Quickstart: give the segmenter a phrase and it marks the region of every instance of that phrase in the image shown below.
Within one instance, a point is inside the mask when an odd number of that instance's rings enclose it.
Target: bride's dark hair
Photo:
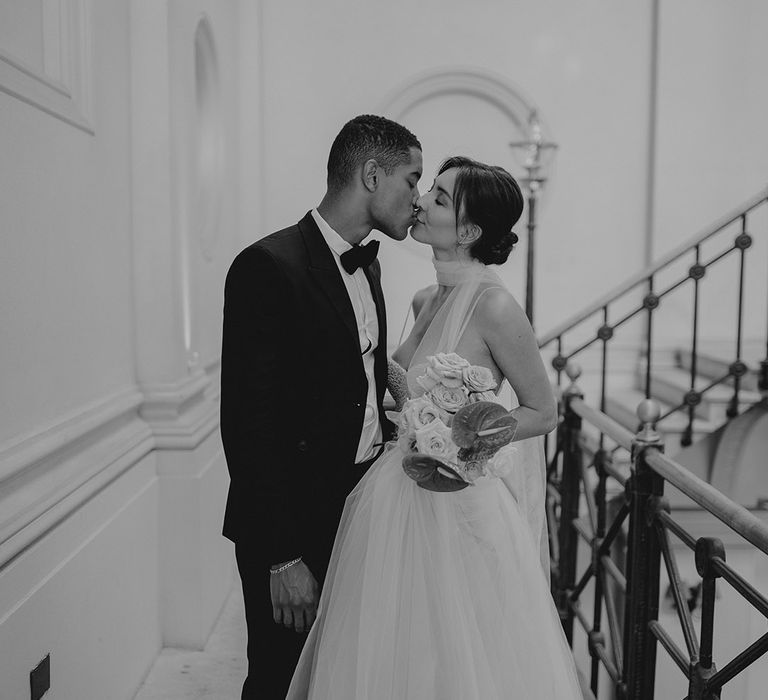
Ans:
[[[470,255],[484,264],[501,264],[505,262],[519,237],[511,230],[522,214],[524,202],[520,187],[513,177],[502,167],[489,165],[461,156],[447,158],[440,166],[438,175],[452,168],[457,169],[453,198],[457,224],[467,222],[477,225],[482,231],[481,235],[469,248]]]

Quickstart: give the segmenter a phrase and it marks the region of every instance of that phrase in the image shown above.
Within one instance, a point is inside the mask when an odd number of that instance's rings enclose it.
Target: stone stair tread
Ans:
[[[652,380],[662,382],[672,389],[679,388],[681,397],[690,389],[690,371],[680,368],[671,368],[653,371]],[[706,391],[701,400],[716,403],[728,403],[733,397],[733,388],[724,384],[716,384]],[[740,403],[756,403],[761,399],[761,395],[757,392],[741,388],[739,392]],[[711,383],[712,379],[698,375],[693,385],[697,391],[703,390]]]
[[[697,372],[700,376],[709,378],[711,380],[721,377],[727,373],[734,359],[725,357],[714,352],[699,352],[697,354]],[[742,379],[742,385],[753,391],[757,390],[761,360],[757,352],[755,351],[743,355],[742,359],[748,367],[748,371]],[[677,366],[686,371],[690,372],[692,352],[687,349],[678,349],[675,353]],[[733,380],[729,378],[726,382],[729,386]]]
[[[644,392],[636,389],[627,389],[613,392],[606,398],[606,413],[629,430],[636,431],[639,420],[636,414],[636,407],[645,397]],[[671,414],[660,422],[660,429],[666,432],[682,432],[688,425],[688,415],[679,411]],[[700,418],[694,418],[693,427],[694,433],[705,434],[715,430],[720,424]],[[663,415],[672,406],[657,400]]]
[[[735,347],[724,348],[721,346],[712,346],[706,343],[700,343],[697,352],[698,358],[703,358],[709,361],[720,363],[726,367],[735,359]],[[743,343],[741,350],[741,356],[743,361],[752,369],[758,368],[761,360],[764,359],[765,347],[765,340],[754,340],[752,341]],[[681,356],[690,356],[692,352],[689,347],[681,348],[676,349],[676,353]]]

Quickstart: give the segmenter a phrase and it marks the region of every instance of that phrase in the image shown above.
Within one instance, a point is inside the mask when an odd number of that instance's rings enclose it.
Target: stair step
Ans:
[[[619,392],[614,392],[606,398],[606,413],[623,426],[634,433],[638,431],[639,421],[636,412],[637,405],[646,398],[644,392],[633,389],[629,389]],[[659,422],[656,429],[664,436],[669,436],[667,443],[667,452],[671,457],[680,447],[680,439],[688,424],[688,416],[680,412],[675,412]],[[720,424],[700,418],[695,418],[692,426],[693,432],[692,438],[694,442],[698,439],[714,431]],[[671,406],[657,399],[663,415]]]
[[[711,381],[726,375],[733,360],[729,360],[710,354],[698,352],[697,357],[697,374]],[[759,362],[745,357],[744,362],[748,365],[749,370],[741,379],[741,388],[753,392],[758,392],[759,373],[758,375]],[[678,367],[690,373],[692,353],[688,350],[677,350],[675,354]],[[733,381],[730,377],[723,383],[729,386],[733,386]]]
[[[676,369],[672,368],[653,372],[651,383],[651,395],[660,402],[666,403],[669,407],[680,405],[690,388],[690,372],[683,369]],[[733,396],[733,388],[721,383],[709,388],[701,397],[701,401],[695,410],[695,415],[703,420],[720,424],[727,420],[726,412]],[[761,395],[757,392],[745,389],[741,389],[739,393],[739,412],[760,401]],[[697,376],[694,386],[697,391],[705,389],[712,380],[702,376]],[[642,369],[638,373],[638,383],[643,383],[645,378]]]

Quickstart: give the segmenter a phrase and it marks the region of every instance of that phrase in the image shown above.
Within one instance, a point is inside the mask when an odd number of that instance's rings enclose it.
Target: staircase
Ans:
[[[561,421],[556,435],[547,440],[547,519],[550,536],[552,590],[567,639],[581,668],[588,671],[591,697],[647,700],[664,697],[715,700],[727,684],[736,697],[763,698],[768,644],[763,618],[768,612],[768,574],[768,338],[768,187],[539,340],[544,357],[550,360],[561,400]],[[659,602],[669,595],[672,609],[660,609]],[[657,651],[667,663],[656,664]]]
[[[667,454],[679,459],[689,447],[682,444],[689,422],[687,413],[673,410],[685,402],[685,397],[691,388],[692,368],[692,355],[690,350],[678,349],[667,353],[665,357],[656,354],[653,364],[658,368],[651,376],[650,397],[658,401],[663,414],[667,413],[668,417],[659,423],[658,429],[664,437]],[[701,394],[701,402],[693,407],[692,440],[694,444],[714,432],[731,418],[728,413],[733,401],[734,391],[732,378],[720,379],[728,374],[729,362],[725,357],[700,353],[693,381],[694,390]],[[636,432],[638,425],[636,410],[638,404],[646,397],[643,384],[646,373],[645,361],[638,361],[631,388],[611,392],[606,398],[605,412],[629,430]],[[739,415],[762,401],[762,396],[758,389],[759,373],[759,361],[744,358],[749,371],[742,378],[737,407]]]
[[[755,266],[753,228],[762,245],[768,237],[768,187],[690,239],[540,339],[543,354],[549,355],[558,387],[562,385],[567,364],[585,362],[592,370],[584,373],[585,400],[633,433],[638,430],[637,405],[645,398],[655,398],[662,410],[656,427],[663,437],[666,454],[746,507],[768,502],[768,355],[768,279],[765,274],[767,259]],[[607,444],[600,432],[587,430],[580,436],[588,456],[602,447],[607,449],[615,466],[620,469],[629,464],[629,454],[618,446]],[[634,369],[616,370],[616,336],[620,337],[626,354],[628,330],[636,340]],[[716,302],[727,305],[717,341],[712,339],[712,287],[728,293],[715,295]],[[679,335],[680,329],[690,329],[690,341],[672,347],[663,335],[672,329]],[[713,277],[719,286],[707,287]],[[745,294],[746,278],[752,285]],[[708,338],[702,338],[706,322]]]
[[[743,376],[737,402],[738,415],[730,416],[734,403],[733,378],[720,379],[728,374],[729,361],[715,353],[698,355],[694,385],[696,391],[703,392],[700,403],[694,407],[692,423],[687,412],[673,410],[683,402],[691,386],[692,353],[681,349],[668,354],[668,358],[656,357],[654,363],[659,369],[652,375],[650,397],[656,400],[667,417],[658,423],[658,429],[663,438],[666,453],[697,476],[713,485],[734,500],[749,508],[762,508],[768,506],[768,405],[758,389],[760,363],[755,359],[744,359],[750,370]],[[638,362],[633,388],[611,392],[605,399],[605,413],[631,432],[638,431],[637,405],[646,397],[643,387],[646,363]],[[616,465],[628,466],[630,457],[625,449],[613,453]],[[670,503],[673,507],[685,504],[685,498],[677,498],[673,491]],[[584,441],[588,452],[596,450],[597,440]],[[690,435],[691,443],[684,445],[686,435]]]

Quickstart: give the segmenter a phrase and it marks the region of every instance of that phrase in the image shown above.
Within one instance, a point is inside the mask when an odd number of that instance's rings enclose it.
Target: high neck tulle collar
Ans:
[[[463,282],[483,276],[487,269],[485,265],[476,260],[466,261],[440,261],[434,258],[432,260],[436,273],[436,280],[439,285],[448,286],[457,286]]]

